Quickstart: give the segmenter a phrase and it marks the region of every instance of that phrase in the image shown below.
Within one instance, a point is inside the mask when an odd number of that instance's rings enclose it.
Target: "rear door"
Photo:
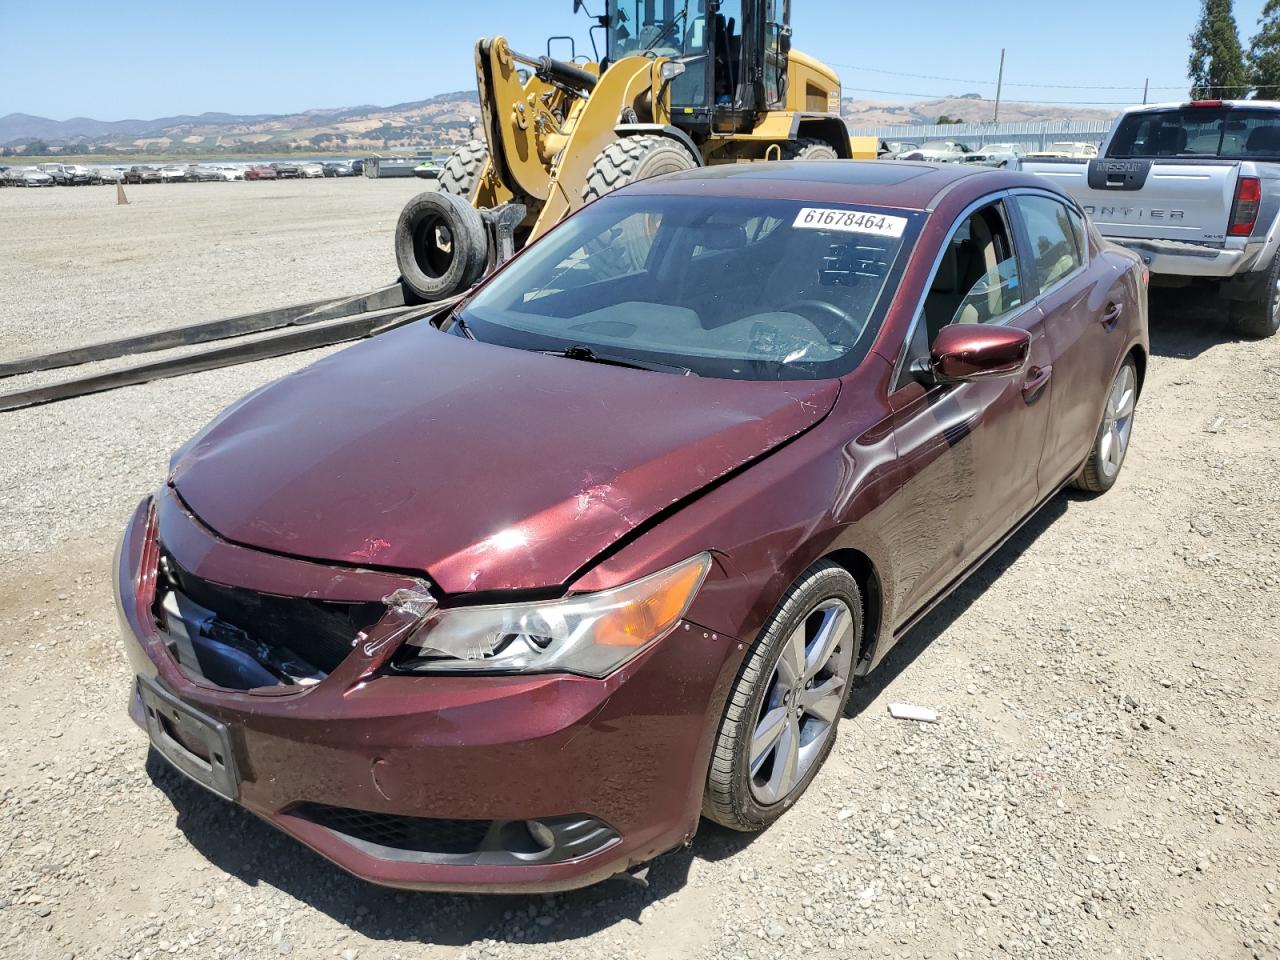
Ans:
[[[1120,270],[1094,247],[1081,211],[1053,194],[1020,189],[1012,202],[1023,260],[1039,292],[1039,304],[1048,336],[1055,383],[1053,426],[1048,435],[1041,465],[1041,491],[1046,494],[1068,479],[1082,463],[1098,428],[1102,404],[1118,361],[1120,345],[1116,342],[1129,327],[1122,320],[1129,303]]]
[[[900,372],[889,400],[895,412],[895,436],[904,480],[895,501],[894,520],[899,528],[886,538],[893,556],[898,588],[893,607],[907,620],[990,548],[1037,503],[1042,493],[1038,468],[1047,433],[1055,380],[1041,311],[1034,301],[1035,286],[1017,252],[1007,196],[977,203],[959,217],[941,251],[909,341],[900,361]],[[1032,365],[1024,377],[962,384],[931,384],[912,373],[913,362],[928,360],[930,344],[940,328],[951,323],[990,323],[1022,327],[1032,335]]]

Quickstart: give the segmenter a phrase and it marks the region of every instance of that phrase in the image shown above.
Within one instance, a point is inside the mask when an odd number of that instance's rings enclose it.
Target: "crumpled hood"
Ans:
[[[251,394],[220,415],[175,456],[171,480],[192,511],[221,537],[243,545],[323,561],[424,572],[447,593],[545,587],[562,584],[603,550],[665,508],[817,423],[830,411],[839,390],[837,381],[745,382],[679,376],[564,359],[465,340],[417,324],[375,337]]]

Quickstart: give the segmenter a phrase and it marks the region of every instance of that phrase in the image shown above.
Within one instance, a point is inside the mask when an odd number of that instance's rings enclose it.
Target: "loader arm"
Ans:
[[[666,124],[670,121],[665,95],[654,97],[651,92],[659,88],[658,72],[664,60],[632,55],[612,64],[589,98],[576,100],[563,127],[563,135],[554,141],[557,151],[553,162],[544,204],[528,240],[536,239],[569,214],[583,206],[583,193],[593,161],[607,145],[618,138],[615,130],[628,108],[653,123]]]

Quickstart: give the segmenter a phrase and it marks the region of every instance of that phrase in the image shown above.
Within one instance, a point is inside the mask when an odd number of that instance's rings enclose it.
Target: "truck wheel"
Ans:
[[[830,144],[825,141],[811,138],[802,138],[782,145],[782,159],[787,160],[817,161],[839,159],[837,152]]]
[[[441,190],[469,201],[473,199],[480,177],[489,159],[487,145],[482,141],[472,141],[454,150],[445,163],[439,178],[439,185]]]
[[[814,779],[835,742],[836,728],[848,701],[863,628],[862,605],[857,583],[849,573],[831,561],[816,563],[789,589],[752,646],[730,694],[716,738],[703,801],[703,815],[724,826],[743,831],[762,830],[789,809]]]
[[[396,259],[403,283],[414,294],[426,302],[442,299],[467,289],[477,281],[484,271],[488,259],[487,234],[481,216],[468,202],[457,196],[439,192],[426,192],[411,199],[401,213],[395,232]]]
[[[1255,297],[1246,301],[1232,302],[1230,310],[1231,324],[1237,332],[1248,338],[1261,339],[1275,335],[1280,328],[1280,254],[1278,254],[1267,271],[1265,279]]]
[[[675,140],[664,136],[644,135],[624,138],[608,145],[597,157],[588,173],[582,195],[584,202],[590,202],[625,185],[664,174],[693,169],[699,164],[685,147]]]

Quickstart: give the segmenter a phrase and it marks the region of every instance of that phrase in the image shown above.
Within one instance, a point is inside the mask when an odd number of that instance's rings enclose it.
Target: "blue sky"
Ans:
[[[572,0],[473,0],[469,2],[325,0],[123,4],[94,0],[61,0],[56,4],[0,0],[0,115],[20,111],[63,120],[76,115],[111,120],[203,112],[272,113],[370,103],[384,105],[474,86],[471,46],[478,37],[503,32],[517,50],[541,53],[548,34],[573,33],[585,44],[585,17],[571,15]],[[993,94],[999,49],[1006,47],[1006,98],[1022,100],[1131,102],[1139,98],[1144,77],[1157,87],[1151,99],[1177,99],[1184,94],[1188,42],[1199,8],[1199,0],[1166,0],[1144,5],[1125,0],[999,0],[792,0],[796,47],[838,66],[847,96],[901,100],[907,95]],[[1263,0],[1236,0],[1236,14],[1244,42],[1253,34]],[[603,0],[588,0],[593,12]]]

